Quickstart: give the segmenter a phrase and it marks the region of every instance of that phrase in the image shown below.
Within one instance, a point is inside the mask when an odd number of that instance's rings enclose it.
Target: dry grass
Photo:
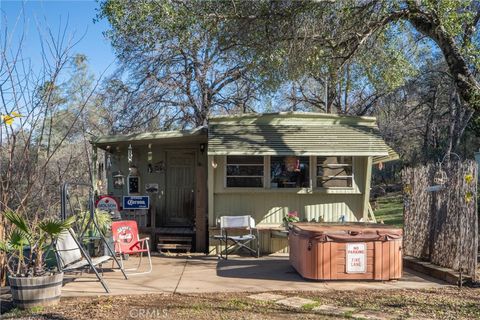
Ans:
[[[160,294],[129,296],[109,296],[74,298],[64,298],[59,305],[37,309],[29,312],[13,309],[2,315],[2,319],[161,319],[312,319],[333,318],[315,312],[313,307],[324,304],[353,307],[356,313],[363,310],[380,311],[394,319],[416,318],[421,319],[480,319],[480,289],[465,288],[460,291],[454,288],[430,290],[367,290],[345,291],[291,292],[276,292],[288,296],[297,296],[314,300],[316,302],[307,308],[293,309],[270,302],[255,301],[247,298],[248,293],[189,294],[164,295]],[[352,315],[346,314],[346,318]]]

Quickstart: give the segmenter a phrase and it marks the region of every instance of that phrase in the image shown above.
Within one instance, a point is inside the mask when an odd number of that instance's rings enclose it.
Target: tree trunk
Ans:
[[[438,45],[444,56],[455,83],[456,88],[459,94],[466,106],[475,110],[480,110],[480,86],[471,72],[465,59],[462,55],[453,38],[447,32],[438,20],[420,11],[416,5],[409,3],[410,13],[406,15],[406,19],[414,26],[416,30],[432,39]]]

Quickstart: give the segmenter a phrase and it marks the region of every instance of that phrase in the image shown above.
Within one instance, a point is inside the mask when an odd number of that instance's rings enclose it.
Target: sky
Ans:
[[[102,33],[108,29],[108,21],[92,22],[96,15],[97,2],[93,0],[66,0],[60,1],[40,0],[32,1],[10,0],[0,0],[1,20],[1,30],[0,39],[4,37],[6,27],[9,35],[13,34],[11,47],[18,45],[21,35],[25,33],[25,39],[23,43],[23,54],[25,58],[30,58],[34,69],[41,61],[41,34],[46,34],[46,27],[50,28],[55,35],[67,25],[67,36],[80,42],[72,49],[74,53],[81,53],[87,56],[90,70],[98,76],[108,68],[106,74],[113,72],[115,59],[114,52],[109,42]]]

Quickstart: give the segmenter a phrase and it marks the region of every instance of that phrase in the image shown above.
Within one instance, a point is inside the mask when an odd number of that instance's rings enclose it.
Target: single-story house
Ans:
[[[211,236],[218,232],[217,219],[224,215],[252,215],[259,229],[261,252],[266,253],[286,250],[287,240],[281,232],[284,215],[296,210],[301,220],[323,222],[354,221],[369,221],[373,218],[369,204],[369,195],[372,165],[398,158],[395,152],[387,146],[379,134],[375,118],[345,116],[317,113],[284,112],[267,114],[247,114],[236,116],[210,117],[208,126],[184,131],[164,131],[125,135],[101,136],[92,141],[95,153],[97,149],[105,150],[105,161],[96,166],[95,183],[98,195],[109,195],[123,201],[122,211],[123,217],[137,220],[142,233],[150,234],[153,244],[164,244],[164,248],[169,248],[168,239],[191,237],[193,249],[199,252],[207,252],[216,245]],[[141,202],[148,196],[148,206]],[[136,208],[136,199],[140,206]]]

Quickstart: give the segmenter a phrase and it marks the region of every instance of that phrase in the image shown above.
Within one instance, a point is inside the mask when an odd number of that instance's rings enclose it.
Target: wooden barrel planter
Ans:
[[[16,306],[22,309],[40,306],[56,304],[60,299],[63,280],[63,273],[59,273],[54,275],[37,277],[9,277],[9,283],[13,301]]]

